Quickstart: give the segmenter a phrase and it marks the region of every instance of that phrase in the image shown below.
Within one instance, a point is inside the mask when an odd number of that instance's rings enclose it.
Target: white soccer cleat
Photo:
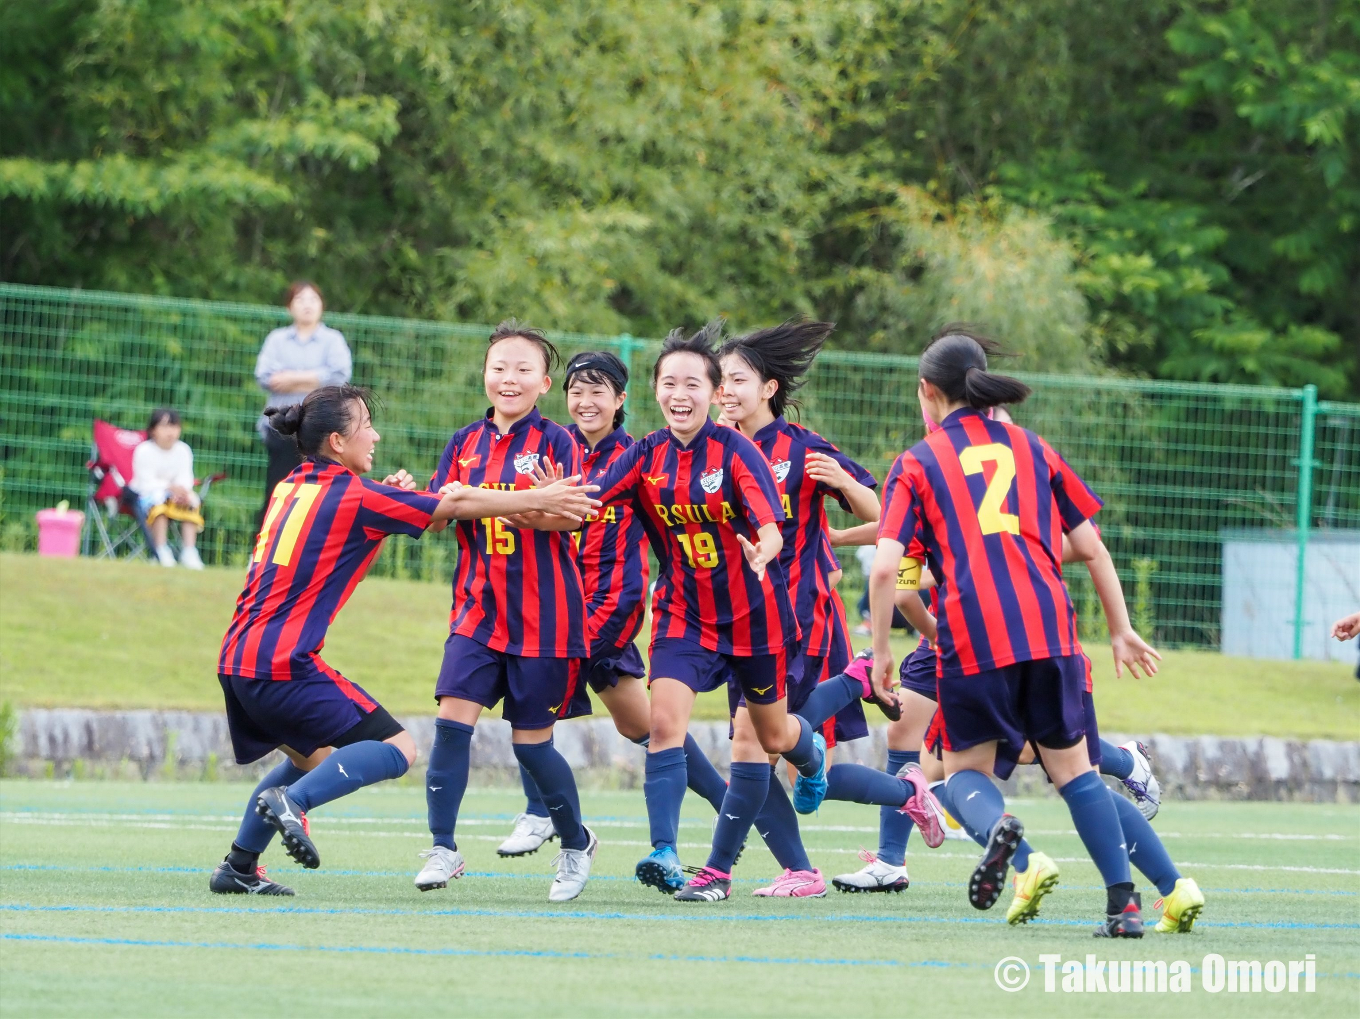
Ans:
[[[515,818],[512,833],[496,850],[501,857],[516,857],[532,854],[557,836],[550,818],[521,812]]]
[[[553,862],[557,869],[557,874],[550,888],[549,901],[556,902],[570,901],[580,895],[588,881],[592,862],[599,845],[598,839],[590,829],[585,829],[588,840],[587,846],[579,851],[563,847]]]
[[[186,547],[181,552],[179,562],[182,567],[192,570],[200,570],[204,569],[204,565],[198,552],[196,547]]]
[[[1121,745],[1121,749],[1128,750],[1133,760],[1133,769],[1128,778],[1121,781],[1133,796],[1135,803],[1145,818],[1150,821],[1156,816],[1160,807],[1160,785],[1153,773],[1150,754],[1146,746],[1135,740]]]
[[[176,567],[176,560],[173,552],[168,545],[164,545],[156,549],[154,553],[158,561],[163,567],[172,568]]]
[[[464,859],[459,851],[440,846],[436,846],[419,854],[427,861],[413,882],[421,892],[446,887],[449,881],[461,877],[465,869]]]
[[[880,860],[872,851],[860,850],[859,857],[867,862],[867,866],[856,872],[839,875],[833,878],[832,885],[843,892],[901,892],[909,886],[908,872],[905,866],[895,866]]]

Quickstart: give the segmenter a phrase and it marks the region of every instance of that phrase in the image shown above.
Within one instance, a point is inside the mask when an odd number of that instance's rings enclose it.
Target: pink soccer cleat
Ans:
[[[818,869],[794,871],[786,868],[782,875],[769,885],[757,889],[751,894],[762,897],[824,897],[826,893],[826,886],[822,875]]]
[[[877,706],[890,721],[899,721],[901,717],[901,704],[895,695],[888,699],[882,698],[872,684],[871,672],[873,665],[872,649],[867,648],[858,653],[845,669],[843,675],[859,682],[862,687],[861,699]]]
[[[910,762],[898,772],[897,777],[912,785],[915,791],[899,810],[914,822],[927,846],[931,848],[938,848],[946,838],[946,823],[944,810],[929,789],[928,784],[919,765]]]

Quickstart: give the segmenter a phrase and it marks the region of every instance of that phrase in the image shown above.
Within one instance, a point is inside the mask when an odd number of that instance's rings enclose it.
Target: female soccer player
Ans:
[[[464,489],[437,496],[408,490],[415,484],[403,470],[379,484],[361,478],[372,468],[373,450],[380,437],[371,424],[368,392],[351,385],[316,388],[299,404],[269,412],[271,426],[280,434],[294,436],[304,460],[274,489],[233,619],[222,642],[218,668],[237,763],[248,764],[279,748],[288,758],[267,774],[255,789],[231,851],[209,880],[213,892],[291,895],[293,890],[269,881],[257,861],[277,829],[290,856],[307,868],[318,868],[320,861],[304,812],[371,783],[404,775],[417,754],[413,739],[371,696],[325,663],[319,654],[329,626],[389,534],[418,535],[449,520],[531,510],[582,516],[593,503],[572,479],[533,492],[509,493]]]
[[[643,680],[646,670],[634,641],[643,623],[643,607],[648,585],[647,536],[630,502],[621,500],[588,517],[577,536],[577,558],[586,591],[586,629],[592,655],[581,671],[585,680],[608,709],[620,735],[645,748],[649,739],[650,708]],[[573,423],[568,430],[584,449],[584,474],[587,481],[600,478],[634,441],[624,428],[628,368],[617,356],[605,350],[573,355],[565,371],[566,404]],[[555,835],[548,812],[528,771],[520,767],[527,800],[525,812],[517,817],[512,835],[497,850],[502,857],[530,854]],[[728,785],[688,733],[684,745],[688,785],[719,810]],[[563,716],[569,718],[592,713],[585,685],[578,682],[574,698]]]
[[[723,374],[720,401],[724,421],[758,446],[774,474],[783,507],[781,565],[789,586],[802,639],[790,664],[787,699],[788,710],[798,714],[818,686],[831,643],[829,562],[823,558],[827,521],[824,500],[829,496],[862,520],[876,522],[879,511],[873,476],[817,433],[786,420],[784,410],[797,404],[794,395],[833,327],[831,323],[795,320],[728,340],[718,352]],[[763,835],[770,828],[797,846],[797,855],[774,885],[756,894],[796,897],[825,895],[824,879],[806,858],[781,783],[771,781],[768,796],[770,800],[756,823]],[[741,723],[747,707],[741,698],[735,711]],[[894,711],[896,702],[884,699],[880,705]],[[807,718],[814,730],[826,719]]]
[[[571,534],[577,520],[490,514],[457,524],[458,556],[450,630],[435,693],[439,708],[426,782],[428,820],[434,843],[414,884],[422,891],[441,888],[462,875],[465,862],[454,841],[456,818],[468,782],[470,742],[481,711],[504,700],[503,716],[512,728],[512,745],[517,760],[532,777],[562,843],[549,901],[566,901],[581,894],[598,841],[582,823],[577,788],[569,765],[552,744],[553,726],[572,700],[582,661],[588,658],[585,599]],[[429,484],[433,491],[449,485],[509,491],[533,489],[541,467],[576,475],[583,469],[580,447],[564,428],[540,416],[535,403],[551,387],[550,371],[558,359],[555,347],[538,331],[511,320],[500,324],[489,338],[484,363],[484,388],[491,406],[485,415],[453,434]]]
[[[1034,433],[983,417],[982,409],[1022,401],[1030,391],[1022,382],[987,371],[987,353],[996,346],[959,328],[946,328],[921,355],[918,395],[923,410],[943,427],[898,458],[889,476],[878,547],[870,578],[875,680],[887,677],[893,664],[888,639],[899,560],[918,534],[931,568],[941,582],[937,672],[949,797],[967,826],[989,833],[988,847],[970,882],[970,901],[980,909],[994,904],[1024,827],[1006,811],[1003,797],[990,780],[1000,745],[1018,747],[1032,739],[1107,887],[1105,935],[1140,938],[1144,929],[1116,809],[1098,775],[1091,769],[1085,745],[1084,664],[1076,638],[1074,615],[1059,563],[1064,531],[1078,559],[1093,558],[1098,538],[1089,520],[1102,505],[1065,462]]]
[[[722,324],[717,321],[689,338],[676,330],[666,339],[653,371],[654,390],[667,425],[630,447],[598,482],[603,506],[630,499],[643,523],[660,566],[652,613],[650,738],[644,786],[654,851],[637,865],[637,879],[685,901],[715,901],[730,896],[730,869],[768,792],[770,772],[766,754],[781,753],[804,773],[816,774],[824,765],[824,753],[810,726],[786,712],[785,682],[797,625],[780,559],[782,511],[773,473],[759,450],[736,430],[715,425],[707,416],[722,379],[714,345]],[[725,682],[746,696],[750,728],[739,727],[734,738],[731,777],[717,824],[709,862],[686,886],[676,849],[680,805],[686,786],[685,736],[696,693],[717,688]]]

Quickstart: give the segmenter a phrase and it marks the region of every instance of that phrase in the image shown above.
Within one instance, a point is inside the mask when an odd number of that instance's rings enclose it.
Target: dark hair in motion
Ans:
[[[545,372],[550,372],[561,363],[560,353],[553,343],[547,338],[543,331],[521,322],[513,317],[498,324],[488,338],[488,344],[484,362],[485,367],[491,348],[500,341],[513,338],[520,338],[530,341],[539,347],[545,361]]]
[[[302,291],[310,289],[315,292],[324,305],[325,301],[324,296],[317,284],[309,280],[296,280],[290,284],[286,292],[284,302],[284,307],[290,307],[293,301]]]
[[[721,369],[716,347],[722,336],[725,321],[720,318],[712,321],[687,338],[682,329],[675,329],[666,337],[653,369],[653,388],[658,383],[663,361],[672,354],[692,353],[704,360],[709,379],[715,389],[721,385]]]
[[[281,434],[295,436],[299,451],[305,456],[327,455],[330,451],[322,449],[331,433],[348,434],[360,421],[354,405],[356,400],[366,406],[371,414],[376,401],[368,389],[346,384],[318,388],[310,392],[300,403],[281,408],[268,408],[264,413],[271,427]]]
[[[624,395],[629,377],[628,368],[620,358],[608,351],[590,351],[574,355],[568,362],[565,372],[565,390],[577,381],[589,385],[608,385],[616,396]],[[622,405],[614,412],[613,429],[621,427],[625,419],[625,409]]]
[[[937,333],[920,357],[919,376],[935,385],[952,401],[965,403],[979,410],[1001,405],[1022,402],[1031,392],[1030,387],[1012,377],[990,373],[987,369],[987,356],[1012,356],[1004,353],[996,342],[961,324],[949,324]]]
[[[787,406],[799,407],[793,395],[804,383],[802,377],[808,370],[834,327],[834,323],[811,321],[799,318],[728,340],[719,350],[719,357],[738,356],[765,381],[775,380],[779,385],[769,400],[770,410],[776,416],[783,415]]]
[[[158,407],[152,411],[146,428],[148,438],[159,424],[166,423],[177,425],[181,425],[181,416],[176,410],[164,407]]]

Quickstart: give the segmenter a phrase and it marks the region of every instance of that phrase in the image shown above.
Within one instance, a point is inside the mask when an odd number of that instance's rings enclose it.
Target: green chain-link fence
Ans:
[[[1134,621],[1166,645],[1217,647],[1220,643],[1224,532],[1273,533],[1292,543],[1311,533],[1360,530],[1360,404],[1318,403],[1311,391],[1018,373],[1035,387],[1035,396],[1014,411],[1017,421],[1047,437],[1107,502],[1099,522],[1123,579]],[[33,548],[33,512],[63,499],[84,506],[91,422],[96,417],[139,429],[154,405],[180,408],[199,472],[228,472],[210,499],[201,547],[208,563],[242,563],[263,494],[265,456],[254,427],[264,401],[252,373],[263,335],[289,320],[280,308],[0,284],[0,441],[3,463],[0,544],[9,549]],[[480,371],[487,327],[328,313],[326,322],[344,333],[354,354],[354,379],[380,395],[378,474],[400,467],[428,475],[450,433],[485,410]],[[802,420],[838,444],[882,479],[895,456],[922,435],[913,358],[829,350],[818,359],[802,395]],[[658,341],[552,333],[565,354],[589,348],[613,348],[631,366],[630,429],[637,436],[660,423],[647,384]],[[390,542],[374,570],[392,575],[446,580],[453,563],[450,541]],[[1070,573],[1084,624],[1094,635],[1102,621],[1083,572]],[[1279,611],[1291,617],[1305,579],[1300,568],[1279,577]],[[541,405],[549,416],[566,421],[560,390],[554,389]],[[860,582],[853,557],[845,556],[848,588]],[[1360,599],[1360,575],[1349,580]]]

